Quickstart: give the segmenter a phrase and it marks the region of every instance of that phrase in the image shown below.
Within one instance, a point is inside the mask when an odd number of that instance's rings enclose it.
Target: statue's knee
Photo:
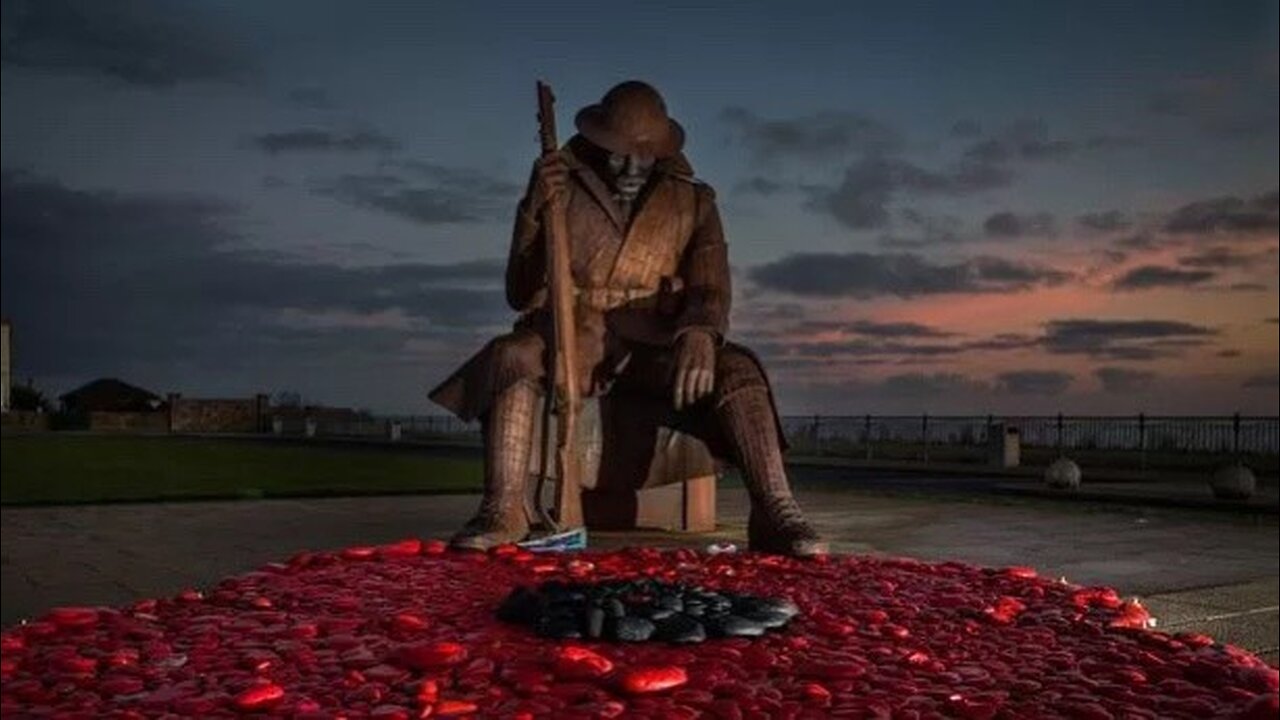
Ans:
[[[517,332],[501,336],[492,340],[492,361],[499,376],[509,378],[535,378],[543,375],[543,344],[541,338],[535,334]]]
[[[756,389],[768,392],[768,383],[763,371],[756,359],[744,351],[729,346],[722,349],[718,354],[715,393],[718,400],[726,399],[745,390]]]

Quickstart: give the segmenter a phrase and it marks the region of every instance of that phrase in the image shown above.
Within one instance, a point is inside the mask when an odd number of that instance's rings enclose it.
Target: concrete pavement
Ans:
[[[928,560],[956,560],[990,566],[1031,565],[1047,576],[1064,576],[1075,583],[1113,585],[1124,595],[1142,597],[1164,629],[1201,631],[1252,650],[1276,664],[1280,578],[1276,560],[1280,531],[1275,514],[1226,513],[1177,508],[1149,508],[919,490],[898,491],[800,482],[797,495],[836,551],[910,556]],[[408,536],[445,537],[475,508],[476,496],[403,496],[363,498],[274,500],[16,508],[0,509],[0,614],[5,625],[63,604],[122,604],[141,597],[170,595],[188,587],[200,587],[302,550],[387,542]],[[703,545],[716,539],[743,542],[748,504],[743,490],[729,486],[719,496],[720,529],[712,536],[685,537],[660,533],[597,533],[591,538],[594,548],[632,544]]]

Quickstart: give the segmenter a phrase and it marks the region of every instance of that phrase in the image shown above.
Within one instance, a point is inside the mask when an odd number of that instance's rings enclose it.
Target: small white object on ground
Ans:
[[[1079,466],[1073,461],[1065,457],[1060,457],[1047,468],[1045,475],[1045,481],[1050,488],[1064,490],[1078,490],[1081,482],[1081,472]]]
[[[1240,463],[1234,463],[1218,469],[1209,483],[1216,498],[1227,500],[1244,500],[1249,498],[1255,493],[1257,482],[1253,471],[1248,467]]]

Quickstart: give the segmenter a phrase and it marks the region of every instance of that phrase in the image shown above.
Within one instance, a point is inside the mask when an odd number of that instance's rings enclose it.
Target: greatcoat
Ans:
[[[734,395],[747,388],[770,389],[759,360],[744,347],[727,341],[731,293],[727,248],[713,190],[697,179],[683,153],[658,161],[629,221],[604,180],[583,159],[590,150],[585,139],[576,135],[563,149],[569,170],[566,215],[575,292],[579,382],[585,396],[602,394],[614,387],[662,398],[670,407],[675,370],[674,341],[683,333],[696,330],[712,333],[716,348],[715,382],[711,397],[678,414],[673,424],[704,439],[717,457],[734,460],[710,409],[731,401]],[[549,345],[553,342],[547,304],[546,240],[541,216],[530,209],[534,179],[519,204],[506,272],[506,300],[520,315],[512,332],[496,337],[428,394],[431,399],[467,421],[484,416],[496,397],[517,381],[545,379]],[[780,441],[783,437],[775,408],[774,416]]]

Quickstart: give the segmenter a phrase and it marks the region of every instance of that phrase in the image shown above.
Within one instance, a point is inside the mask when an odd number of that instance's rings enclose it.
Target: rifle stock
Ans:
[[[550,357],[555,371],[548,373],[549,385],[546,402],[554,403],[558,417],[555,458],[557,478],[555,504],[558,511],[555,520],[560,527],[574,527],[582,524],[578,462],[572,446],[580,401],[580,389],[578,383],[574,288],[570,262],[570,250],[563,194],[550,198],[545,207],[546,244],[550,309],[555,344]],[[539,137],[543,158],[559,151],[556,132],[553,95],[550,86],[540,80],[537,84],[538,103]],[[540,492],[537,501],[541,507]]]

